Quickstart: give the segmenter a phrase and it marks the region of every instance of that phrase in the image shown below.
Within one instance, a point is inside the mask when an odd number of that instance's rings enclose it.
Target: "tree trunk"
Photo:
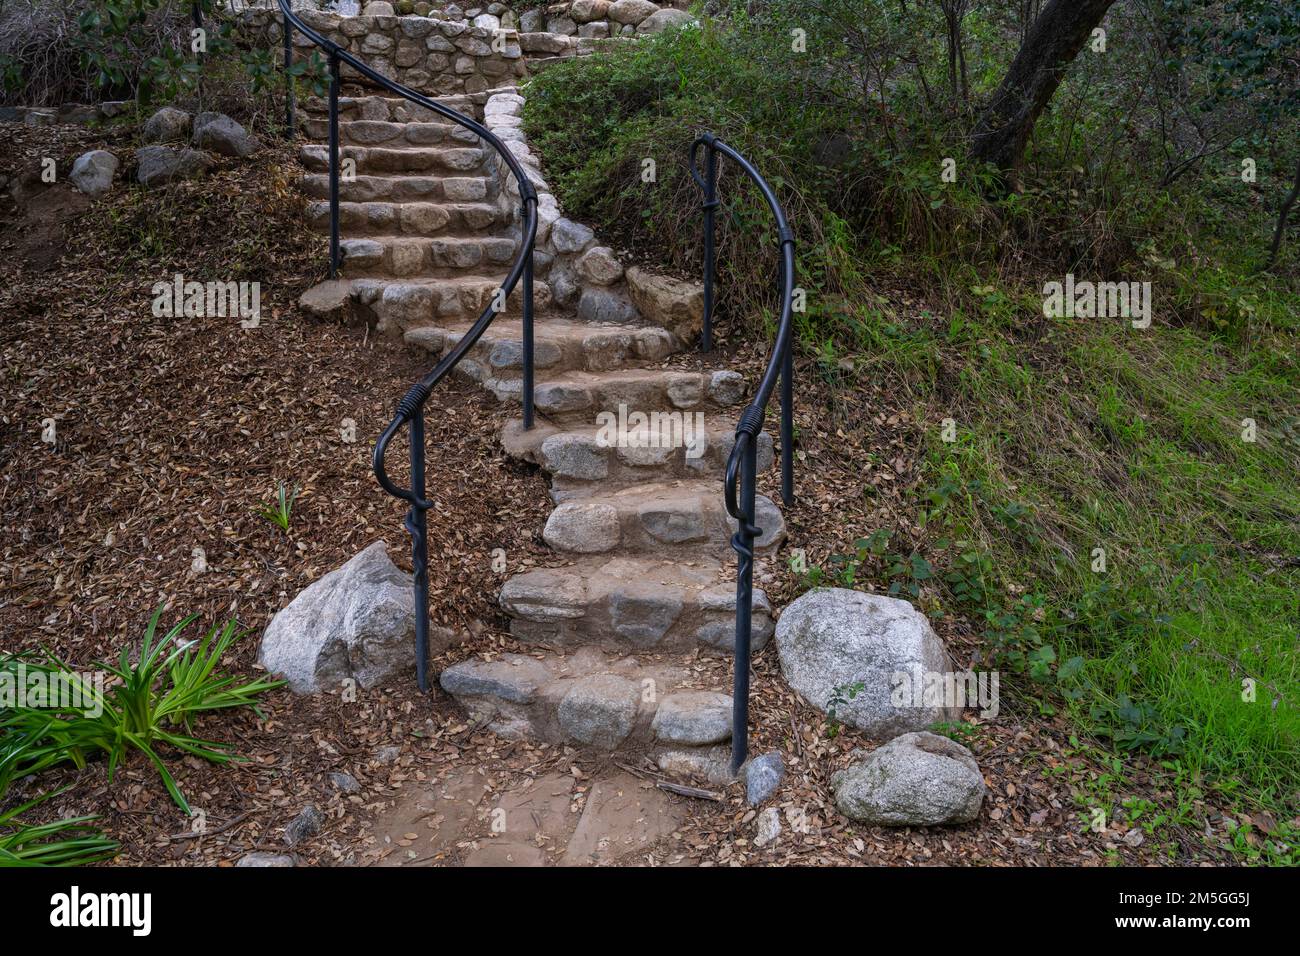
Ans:
[[[976,124],[970,155],[976,161],[989,162],[1006,172],[1014,172],[1020,165],[1027,142],[1038,118],[1059,85],[1067,69],[1115,0],[1050,0],[1035,21],[1003,80]]]
[[[1294,183],[1291,190],[1285,198],[1279,212],[1270,250],[1269,258],[1264,266],[1263,271],[1271,269],[1278,259],[1285,230],[1290,212],[1300,197],[1300,166],[1298,166]]]

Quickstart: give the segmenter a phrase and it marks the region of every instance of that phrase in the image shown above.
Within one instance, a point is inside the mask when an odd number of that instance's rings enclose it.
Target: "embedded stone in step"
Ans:
[[[646,532],[652,537],[665,543],[676,544],[707,540],[709,532],[704,515],[700,511],[698,498],[692,501],[677,501],[642,505],[638,510],[638,517]]]
[[[559,724],[567,736],[578,742],[603,749],[612,750],[618,747],[630,734],[636,721],[640,688],[631,681],[611,674],[599,674],[576,680],[561,700],[558,710]]]
[[[612,592],[609,597],[609,616],[614,632],[638,646],[652,646],[660,642],[681,615],[684,607],[684,592],[678,588],[646,582],[629,582],[624,588]]]
[[[632,323],[638,319],[639,314],[635,306],[626,296],[614,290],[589,285],[584,287],[577,306],[578,317],[586,322]]]
[[[535,386],[534,393],[535,408],[544,413],[560,413],[579,410],[590,407],[592,403],[592,395],[589,389],[579,383],[561,382],[546,382]]]
[[[309,289],[300,297],[299,305],[302,310],[313,317],[321,320],[347,322],[352,318],[351,285],[348,279],[337,279],[323,281]]]
[[[786,535],[783,517],[779,509],[771,499],[763,495],[756,495],[754,524],[761,530],[754,540],[755,548],[768,548],[784,540]],[[728,522],[733,532],[738,529],[739,523],[728,516]]]
[[[594,554],[620,546],[626,549],[653,551],[665,546],[710,545],[716,550],[728,544],[733,523],[726,514],[721,490],[715,483],[698,479],[638,484],[604,493],[570,498],[562,502],[550,516],[543,537],[555,549]],[[762,533],[756,540],[756,547],[768,548],[784,538],[784,525],[779,511],[769,499],[759,496],[756,510]]]
[[[384,256],[384,248],[383,244],[373,239],[361,238],[342,240],[339,245],[345,267],[349,265],[365,268],[377,266],[383,262]]]
[[[396,324],[400,327],[429,321],[435,314],[438,304],[436,293],[433,287],[414,283],[396,283],[384,285],[379,303],[380,319]]]
[[[632,331],[620,332],[603,331],[587,335],[580,344],[586,361],[586,367],[593,370],[612,369],[619,366],[633,350],[635,339]]]
[[[446,170],[464,173],[475,170],[483,163],[484,155],[482,149],[459,147],[430,147],[400,148],[345,146],[339,150],[341,159],[353,159],[357,174],[400,172],[427,172],[433,170]],[[328,172],[328,147],[315,144],[306,144],[300,148],[300,158],[304,166],[311,170]]]
[[[487,195],[487,179],[480,177],[449,177],[442,180],[444,196],[450,201],[465,202],[473,202],[483,200]]]
[[[597,553],[607,551],[618,545],[621,537],[619,513],[612,505],[592,502],[573,502],[560,505],[551,513],[543,532],[544,540],[552,547],[558,550],[582,553]]]
[[[730,770],[730,751],[724,747],[715,747],[705,750],[671,750],[660,754],[657,761],[660,770],[672,777],[720,786],[728,784],[735,779]]]
[[[726,406],[740,403],[745,397],[745,379],[741,374],[730,370],[720,370],[714,372],[710,378],[709,391],[710,396],[717,404]]]
[[[518,704],[532,703],[539,690],[549,680],[549,672],[541,662],[523,655],[508,654],[495,661],[469,660],[452,666],[443,671],[439,683],[446,692],[457,697],[492,697]]]
[[[431,203],[407,203],[398,207],[400,218],[400,227],[402,232],[409,235],[431,235],[446,227],[452,218],[451,212],[445,207]],[[379,224],[372,221],[373,226]]]
[[[595,435],[568,433],[559,433],[544,439],[541,448],[541,456],[547,470],[558,476],[583,480],[597,480],[608,476],[607,450],[602,446]]]
[[[495,370],[521,369],[523,365],[523,343],[513,339],[503,339],[493,343],[488,359],[488,364]],[[563,357],[562,349],[555,342],[535,337],[533,359],[535,368],[548,368],[560,363]]]
[[[568,573],[566,569],[536,569],[510,578],[503,587],[498,602],[507,613],[533,621],[546,623],[581,618],[586,614],[586,591],[583,581]]]
[[[652,723],[652,730],[657,740],[664,743],[698,746],[721,743],[731,738],[733,701],[729,695],[710,691],[691,691],[671,694],[661,700]]]
[[[735,418],[729,413],[709,413],[702,422],[697,416],[678,413],[651,413],[647,416],[627,415],[625,419],[599,420],[597,424],[549,425],[541,422],[531,430],[524,429],[520,420],[511,421],[502,431],[502,441],[509,455],[538,464],[553,475],[552,496],[559,502],[580,493],[586,482],[611,478],[618,483],[675,477],[690,478],[723,474],[734,440]],[[774,465],[772,436],[765,432],[759,434],[756,464],[760,474]],[[570,444],[581,446],[582,458],[576,463],[567,457]],[[603,468],[589,459],[593,456],[603,457]]]
[[[722,650],[734,652],[736,632],[734,618],[737,605],[735,585],[722,585],[700,591],[696,598],[697,603],[703,611],[717,616],[699,625],[694,633],[695,639],[701,643]],[[775,630],[770,601],[763,589],[755,587],[752,591],[751,608],[751,650],[760,650],[769,642]]]

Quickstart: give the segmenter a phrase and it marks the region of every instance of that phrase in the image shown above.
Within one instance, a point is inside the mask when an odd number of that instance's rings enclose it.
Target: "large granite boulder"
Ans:
[[[190,113],[174,107],[160,107],[145,123],[141,132],[141,139],[146,143],[182,142],[188,138],[192,122]]]
[[[105,150],[94,150],[81,154],[74,162],[69,178],[72,184],[82,193],[91,197],[98,197],[106,193],[111,189],[114,176],[119,166],[119,161],[114,154]]]
[[[243,126],[225,114],[214,112],[202,112],[195,117],[193,128],[193,144],[199,147],[228,157],[244,157],[252,153],[257,147],[256,141],[246,131]]]
[[[383,541],[376,541],[342,566],[310,585],[273,618],[263,637],[258,660],[269,671],[286,679],[294,693],[311,693],[337,686],[350,678],[366,689],[412,669],[414,661],[415,617],[411,578],[392,563]]]
[[[924,614],[906,601],[858,591],[834,588],[813,590],[797,599],[783,612],[775,634],[782,671],[788,683],[811,705],[826,712],[834,700],[837,720],[877,737],[888,738],[960,717],[960,709],[895,692],[900,687],[921,686],[927,674],[947,674],[953,670],[949,655]]]

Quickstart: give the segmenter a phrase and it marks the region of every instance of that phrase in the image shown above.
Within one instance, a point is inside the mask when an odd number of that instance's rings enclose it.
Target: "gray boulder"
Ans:
[[[182,142],[189,137],[191,126],[191,117],[188,112],[172,107],[163,107],[154,113],[144,124],[141,135],[143,142],[150,143]]]
[[[296,845],[319,833],[323,823],[323,817],[314,805],[307,805],[286,827],[284,835],[285,842],[291,846]]]
[[[557,252],[564,253],[576,253],[581,251],[589,245],[594,239],[594,233],[591,228],[566,218],[561,218],[556,220],[552,228],[551,238]]]
[[[278,854],[261,851],[255,851],[244,855],[234,864],[238,868],[282,868],[295,866],[295,858],[289,854]]]
[[[256,141],[248,135],[243,126],[224,114],[213,112],[202,112],[195,118],[193,126],[193,144],[224,156],[241,157],[249,155],[256,149]]]
[[[206,154],[197,150],[157,145],[143,147],[137,150],[135,156],[138,167],[137,180],[148,188],[178,180],[197,177],[209,169],[214,161]]]
[[[947,673],[953,669],[948,653],[924,615],[906,601],[856,591],[836,588],[814,590],[798,598],[782,613],[775,636],[783,674],[790,685],[811,705],[825,712],[832,698],[839,697],[836,708],[838,721],[884,739],[959,717],[960,708],[938,705],[922,706],[910,695],[903,699],[895,694],[895,687],[901,685],[899,675],[907,675],[915,687],[927,673]]]
[[[689,25],[695,25],[698,21],[691,14],[685,11],[666,7],[659,10],[640,22],[637,28],[637,33],[648,34],[658,33],[668,29],[677,29]]]
[[[290,604],[276,614],[264,633],[258,660],[268,671],[285,677],[294,693],[313,693],[351,678],[366,689],[410,668],[414,660],[415,615],[410,577],[393,564],[382,541],[377,540],[341,567],[330,572],[301,592]]]
[[[607,12],[608,19],[620,24],[637,24],[659,11],[658,5],[650,0],[617,0],[609,6]]]
[[[75,187],[84,194],[93,197],[98,197],[108,192],[112,185],[113,180],[120,163],[114,154],[105,150],[93,150],[83,154],[76,159],[69,175],[70,180]]]
[[[950,739],[926,731],[899,736],[830,778],[838,811],[855,821],[892,826],[929,826],[970,822],[978,816],[987,788],[970,750]]]
[[[754,844],[757,848],[762,848],[775,842],[779,837],[782,831],[779,810],[775,807],[770,807],[760,813],[757,820]]]
[[[775,793],[784,775],[785,770],[782,756],[779,752],[773,751],[751,759],[740,769],[746,790],[746,802],[751,806],[759,806]]]
[[[611,289],[589,286],[583,288],[576,310],[579,317],[583,322],[625,324],[635,321],[638,316],[636,308],[626,297]]]

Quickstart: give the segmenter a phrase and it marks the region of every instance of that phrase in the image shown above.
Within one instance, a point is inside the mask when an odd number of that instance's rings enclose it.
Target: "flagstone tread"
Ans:
[[[734,568],[706,556],[675,560],[652,556],[614,556],[581,556],[565,567],[533,569],[514,576],[502,587],[500,606],[512,619],[512,634],[523,642],[558,647],[572,647],[590,644],[612,650],[695,648],[729,654],[734,649],[736,593]],[[774,632],[773,612],[764,590],[755,588],[752,601],[751,647],[761,649]]]
[[[663,656],[610,654],[589,645],[568,653],[547,649],[531,654],[503,654],[493,659],[471,659],[445,669],[440,676],[441,688],[462,703],[472,720],[509,739],[529,738],[584,747],[608,752],[640,749],[651,753],[668,748],[712,746],[730,739],[731,727],[726,666],[686,665],[678,659]]]
[[[715,411],[673,412],[619,415],[610,412],[604,422],[562,425],[539,417],[531,430],[524,429],[522,420],[513,420],[503,427],[501,441],[508,455],[540,465],[552,475],[552,495],[558,503],[595,481],[612,488],[665,477],[714,477],[720,481],[735,442],[735,414]],[[771,435],[763,431],[758,440],[757,467],[760,473],[771,468],[775,459]]]

